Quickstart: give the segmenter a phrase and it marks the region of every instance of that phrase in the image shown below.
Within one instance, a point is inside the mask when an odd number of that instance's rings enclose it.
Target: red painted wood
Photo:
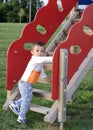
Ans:
[[[68,51],[68,76],[67,80],[68,78],[68,84],[70,80],[76,71],[78,71],[78,69],[83,60],[85,59],[88,53],[93,46],[93,34],[92,32],[92,35],[90,35],[86,34],[83,30],[83,27],[86,26],[90,27],[93,32],[93,29],[93,4],[91,5],[89,5],[83,13],[82,17],[80,21],[81,22],[79,22],[72,26],[72,27],[69,32],[69,34],[66,40],[66,41],[63,42],[59,44],[59,45],[56,49],[54,54],[53,65],[52,86],[52,97],[55,101],[58,97],[58,93],[59,79],[59,57],[60,49],[63,48],[67,49]],[[80,53],[78,54],[71,54],[70,49],[71,45],[72,46],[74,45],[78,45],[81,49]],[[55,69],[56,68],[58,69]]]
[[[58,0],[49,0],[47,6],[41,8],[37,13],[35,17],[34,21],[26,25],[21,34],[20,38],[13,42],[11,44],[8,50],[7,55],[7,61],[6,67],[7,65],[6,82],[6,86],[7,90],[11,90],[13,88],[20,78],[25,68],[27,63],[29,60],[31,56],[30,51],[25,50],[24,48],[24,44],[27,43],[31,43],[35,41],[42,41],[45,45],[46,43],[56,30],[63,21],[64,19],[68,14],[73,7],[74,7],[78,0],[61,0],[63,8],[64,9],[60,12],[58,8],[57,1]],[[46,33],[44,34],[42,34],[36,30],[37,25],[41,25],[42,26],[46,29]]]

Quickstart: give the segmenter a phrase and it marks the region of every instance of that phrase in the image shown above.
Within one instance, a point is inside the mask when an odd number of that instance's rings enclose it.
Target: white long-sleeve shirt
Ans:
[[[46,75],[43,68],[44,63],[52,63],[52,57],[40,56],[32,56],[32,57],[28,63],[28,64],[21,78],[21,80],[28,82],[32,84],[35,84],[39,77],[40,76],[42,78],[46,78]]]

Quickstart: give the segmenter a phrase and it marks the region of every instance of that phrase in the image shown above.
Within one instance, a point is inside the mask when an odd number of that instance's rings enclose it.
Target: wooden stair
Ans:
[[[57,110],[58,108],[58,102],[56,99],[55,103],[51,98],[51,92],[49,92],[47,91],[34,88],[33,91],[33,95],[36,97],[42,98],[42,97],[46,100],[50,100],[52,103],[53,104],[50,108],[43,106],[31,103],[29,107],[30,110],[36,112],[38,112],[45,115],[44,120],[46,122],[50,123],[50,124],[54,123],[55,119],[56,120],[58,112]],[[53,56],[53,53],[57,45],[65,39],[67,35],[68,30],[69,30],[73,23],[73,20],[71,19],[75,19],[80,17],[79,15],[79,11],[75,11],[72,17],[72,18],[69,19],[60,31],[52,42],[48,47],[46,50],[46,55],[49,56]],[[19,90],[17,87],[11,94],[3,106],[3,109],[6,110],[8,109],[9,104],[17,98],[19,98],[20,94],[19,96]],[[50,76],[44,79],[39,78],[37,82],[38,82],[45,84],[49,84],[47,85],[51,84],[51,78]],[[46,64],[45,63],[44,68],[47,70],[52,71],[52,64]]]
[[[40,97],[40,98],[44,97],[42,98],[49,100],[53,102],[53,104],[50,108],[43,106],[35,104],[30,104],[29,108],[31,111],[38,112],[45,115],[44,120],[46,122],[50,123],[50,124],[54,123],[55,119],[56,120],[58,112],[58,102],[56,99],[55,103],[51,98],[51,92],[49,92],[47,91],[34,88],[33,91],[33,95],[36,97]],[[62,27],[51,43],[47,48],[46,51],[46,55],[48,56],[52,56],[55,49],[57,45],[61,42],[67,37],[68,33],[69,30],[72,25],[79,21],[81,16],[81,12],[78,10],[74,10],[73,15],[71,18],[66,21],[66,24],[60,26],[62,26]],[[3,106],[3,109],[6,110],[7,110],[10,103],[17,98],[18,98],[19,92],[18,88],[16,88],[11,94]],[[44,79],[39,78],[37,82],[48,84],[51,84],[51,79],[52,78],[48,77]],[[46,64],[45,63],[44,68],[47,70],[52,71],[52,64]],[[67,89],[67,99],[66,99],[67,101],[71,98],[72,94],[72,90],[70,93],[70,89]],[[73,91],[74,94],[74,88],[72,83],[72,86],[71,86],[67,88],[71,88]]]
[[[47,54],[49,52],[53,52],[57,46],[59,43],[60,45],[60,42],[64,41],[66,38],[68,34],[68,32],[71,26],[80,20],[82,12],[82,10],[79,10],[75,9],[74,11],[73,9],[73,14],[67,21],[66,19],[64,23],[66,23],[61,25],[60,26],[61,29],[60,30],[53,39],[52,41],[46,49]]]
[[[53,100],[51,98],[51,93],[47,91],[43,90],[37,89],[34,88],[33,90],[33,94],[36,96],[42,97],[49,100]]]
[[[54,104],[54,105],[50,107],[51,108],[43,106],[35,104],[34,105],[32,100],[32,102],[29,106],[29,110],[40,113],[45,115],[45,116],[44,120],[49,123],[51,124],[55,121],[56,115],[57,114],[53,112],[55,111],[55,110],[53,106],[56,104],[55,103],[52,99],[51,96],[51,92],[49,91],[42,90],[34,88],[33,89],[33,93],[34,97],[36,97],[41,98],[41,101],[43,97],[43,99],[48,100],[52,102],[52,104]],[[5,110],[9,110],[8,105],[9,107],[9,104],[13,103],[11,102],[19,98],[20,96],[19,90],[18,87],[16,88],[15,89],[7,99],[3,106],[4,111]],[[37,82],[40,82],[42,84],[46,84],[50,85],[51,83],[51,78],[50,76],[44,79],[39,78]],[[45,69],[50,71],[51,69],[52,71],[52,64],[45,64],[44,67]],[[50,114],[51,110],[53,113],[51,113],[51,116],[50,116],[46,118],[47,113],[48,114],[50,115]],[[53,55],[53,53],[49,53],[46,55]],[[55,118],[52,118],[53,115],[55,115]]]
[[[54,105],[49,108],[50,107],[47,107],[35,104],[31,104],[29,109],[32,111],[40,113],[45,115],[44,120],[44,121],[49,123],[52,124],[55,120],[56,116],[56,112],[54,112],[55,110],[53,106],[55,105],[55,102],[53,103]],[[47,100],[49,100],[53,102],[52,98],[51,97],[51,92],[47,91],[34,88],[33,89],[33,95],[36,97],[43,98]],[[45,84],[43,83],[47,84],[45,83],[50,84],[51,84],[51,79],[52,78],[48,77],[45,79],[41,79],[39,78],[38,82]],[[52,64],[46,64],[45,63],[44,68],[48,70],[52,70]],[[51,116],[50,114],[51,110],[52,111]],[[53,115],[55,115],[55,118],[53,118]],[[49,117],[46,116],[50,115]]]
[[[39,78],[37,82],[45,83],[50,84],[51,84],[51,77],[49,77],[42,79],[43,78]]]
[[[53,52],[58,45],[59,44],[66,39],[67,36],[70,28],[73,24],[75,24],[80,21],[80,19],[82,15],[83,10],[75,9],[73,10],[73,14],[67,21],[66,19],[65,24],[60,26],[61,29],[60,30],[56,35],[52,41],[46,49],[46,53],[50,53]],[[89,35],[93,34],[92,31],[93,33],[93,31],[89,29],[86,29],[82,31],[86,32],[85,33]]]
[[[31,111],[38,112],[38,113],[45,114],[45,115],[48,114],[49,110],[50,112],[50,108],[39,105],[33,104],[31,104],[29,108]]]

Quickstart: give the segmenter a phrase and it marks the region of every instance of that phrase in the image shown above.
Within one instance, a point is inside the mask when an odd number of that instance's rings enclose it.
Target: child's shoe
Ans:
[[[24,124],[26,123],[26,118],[23,118],[19,116],[17,120],[17,122]]]
[[[10,104],[9,107],[16,115],[19,115],[19,108],[16,106],[14,102]]]

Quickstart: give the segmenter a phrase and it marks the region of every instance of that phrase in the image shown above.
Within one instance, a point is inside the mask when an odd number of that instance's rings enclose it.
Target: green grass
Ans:
[[[15,115],[10,111],[4,111],[2,108],[2,107],[6,100],[6,90],[5,86],[6,72],[6,59],[7,49],[10,43],[15,40],[20,36],[22,30],[25,25],[26,24],[8,23],[0,23],[0,130],[41,130],[45,127],[47,128],[49,125],[43,121],[44,117],[45,116],[39,113],[29,111],[27,115],[27,123],[28,124],[24,125],[19,124],[16,122],[17,116]],[[87,75],[84,79],[75,93],[73,101],[67,103],[67,119],[65,124],[65,130],[93,130],[93,68],[91,68],[91,69]],[[34,96],[33,101],[33,102],[47,106],[51,106],[52,102],[44,100],[45,99],[35,98]],[[38,88],[46,90],[48,90],[50,89],[48,85],[37,83],[35,87]],[[59,123],[57,121],[51,126],[58,127],[59,127]],[[50,129],[52,130],[52,128]]]

